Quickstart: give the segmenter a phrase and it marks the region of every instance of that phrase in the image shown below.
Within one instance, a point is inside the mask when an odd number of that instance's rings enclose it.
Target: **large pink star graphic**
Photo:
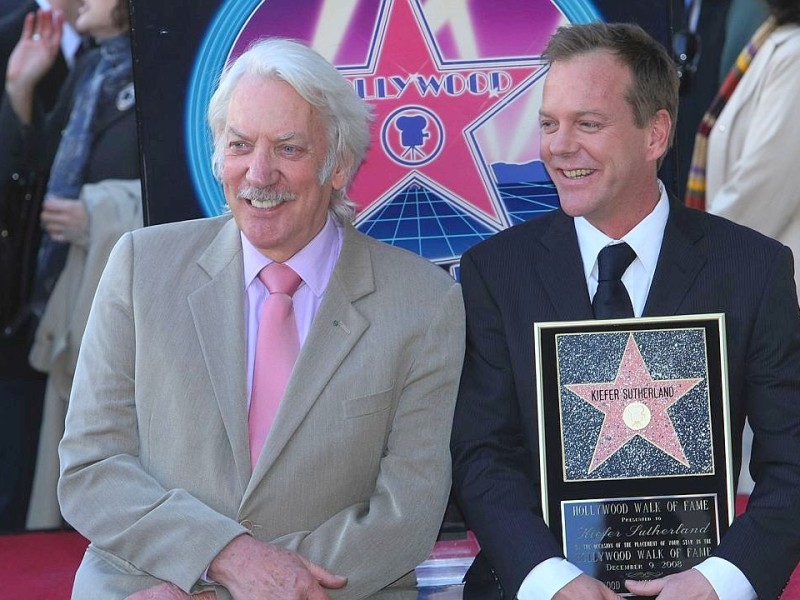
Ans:
[[[614,382],[570,384],[565,387],[602,412],[604,418],[588,472],[592,473],[635,436],[640,436],[685,466],[689,464],[667,409],[697,385],[703,378],[655,380],[651,377],[634,337],[630,333]]]
[[[398,0],[391,3],[388,19],[392,24],[380,40],[374,69],[370,73],[342,71],[360,94],[375,108],[373,142],[360,171],[350,188],[350,195],[366,213],[397,192],[397,185],[413,179],[431,182],[438,191],[485,220],[501,225],[502,219],[498,193],[494,190],[491,176],[474,141],[469,138],[468,131],[505,99],[514,96],[542,67],[521,61],[494,61],[490,64],[477,63],[437,66],[422,27],[408,0]]]

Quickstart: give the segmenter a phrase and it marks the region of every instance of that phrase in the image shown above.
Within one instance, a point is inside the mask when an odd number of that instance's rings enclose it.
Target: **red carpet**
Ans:
[[[3,581],[0,587],[0,600],[69,600],[75,572],[82,558],[88,541],[75,532],[61,531],[51,532],[47,531],[24,534],[0,535],[0,565],[2,565]]]
[[[0,590],[0,600],[69,600],[74,574],[82,558],[87,542],[77,532],[36,532],[25,534],[0,535],[0,570],[3,574]],[[800,568],[797,569],[780,600],[800,600]],[[743,508],[741,501],[739,508]]]

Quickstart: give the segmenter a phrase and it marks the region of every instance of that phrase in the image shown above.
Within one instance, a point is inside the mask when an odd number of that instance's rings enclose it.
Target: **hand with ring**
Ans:
[[[9,58],[7,66],[5,87],[13,108],[24,124],[30,122],[32,107],[33,92],[36,85],[54,64],[59,53],[64,19],[60,11],[40,9],[36,13],[30,12],[25,19],[21,36]]]
[[[89,218],[84,203],[77,199],[60,198],[49,194],[45,198],[41,214],[41,224],[55,242],[81,243],[85,243],[88,234]]]

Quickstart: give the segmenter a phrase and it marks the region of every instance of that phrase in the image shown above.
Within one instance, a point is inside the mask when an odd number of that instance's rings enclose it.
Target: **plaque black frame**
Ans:
[[[733,482],[724,314],[707,314],[670,317],[537,323],[534,330],[539,436],[540,481],[543,517],[563,548],[568,559],[621,595],[630,597],[621,581],[625,579],[650,579],[683,570],[701,562],[713,549],[734,518],[735,502]],[[709,470],[647,477],[621,473],[592,478],[567,477],[568,452],[565,448],[563,431],[564,419],[562,394],[573,394],[562,381],[557,347],[559,336],[571,336],[592,346],[595,339],[637,339],[654,335],[677,336],[696,331],[702,334],[706,379],[702,397],[708,400],[708,419],[713,467]],[[581,359],[586,364],[603,361],[622,363],[618,355],[605,355],[598,349],[596,361]],[[707,506],[706,512],[673,510],[668,507]],[[668,360],[676,354],[670,347],[656,357]],[[699,533],[704,519],[711,522],[707,533]],[[602,428],[587,423],[586,429],[598,429],[596,443]],[[654,344],[648,344],[648,351],[652,358]],[[605,380],[584,383],[609,383]]]

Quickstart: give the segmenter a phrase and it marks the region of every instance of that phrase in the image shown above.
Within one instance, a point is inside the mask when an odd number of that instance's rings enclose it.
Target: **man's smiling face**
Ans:
[[[655,174],[657,159],[667,148],[658,142],[653,125],[636,127],[632,108],[627,98],[632,82],[631,70],[608,51],[594,51],[552,64],[544,84],[542,105],[540,110],[541,156],[558,191],[562,209],[571,216],[582,216],[600,230],[615,238],[621,237],[652,210],[658,198]],[[659,118],[653,121],[661,127]]]
[[[320,183],[320,174],[326,159],[327,138],[324,120],[317,110],[307,102],[286,82],[246,74],[236,85],[231,97],[225,131],[225,146],[221,177],[227,202],[239,227],[251,243],[272,260],[283,262],[291,257],[315,237],[325,224],[333,189],[341,189],[346,179],[343,170],[336,168],[328,181]]]

